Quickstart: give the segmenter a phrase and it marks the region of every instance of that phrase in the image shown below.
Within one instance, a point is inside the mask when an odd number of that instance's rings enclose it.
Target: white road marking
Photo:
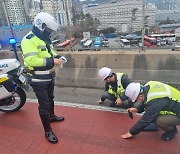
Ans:
[[[81,108],[94,110],[98,110],[111,112],[122,113],[126,113],[127,115],[128,111],[127,113],[126,109],[117,108],[111,107],[106,107],[102,106],[94,105],[81,104],[77,103],[65,102],[55,101],[55,105],[65,106],[77,108]],[[27,98],[27,102],[36,103],[38,102],[37,99],[31,99]],[[144,113],[136,113],[136,115],[141,115]]]
[[[94,105],[81,104],[77,103],[65,102],[55,101],[55,105],[65,106],[77,108],[82,108],[95,110],[99,110],[113,112],[126,113],[128,112],[124,109],[120,109],[111,107],[106,107],[102,106]],[[37,103],[38,102],[37,99],[27,99],[27,102]]]

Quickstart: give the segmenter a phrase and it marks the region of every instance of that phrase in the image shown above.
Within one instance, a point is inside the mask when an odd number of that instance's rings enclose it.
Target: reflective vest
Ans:
[[[111,85],[109,85],[108,93],[112,94],[116,96],[118,99],[121,95],[122,97],[122,93],[123,94],[125,90],[122,85],[121,81],[122,77],[124,74],[125,73],[116,73],[117,81],[117,93],[115,90],[114,92]]]
[[[24,63],[29,69],[30,70],[34,70],[34,67],[46,67],[46,58],[55,57],[57,55],[52,49],[49,54],[47,47],[46,48],[46,43],[42,40],[40,39],[32,33],[32,31],[25,36],[21,42],[21,45],[23,53]]]
[[[155,99],[168,97],[170,99],[179,103],[180,103],[180,91],[169,85],[156,81],[150,81],[144,85],[146,86],[150,86],[150,88],[147,95],[147,100],[145,104]],[[161,111],[160,114],[170,114],[174,115],[176,114],[170,111]]]

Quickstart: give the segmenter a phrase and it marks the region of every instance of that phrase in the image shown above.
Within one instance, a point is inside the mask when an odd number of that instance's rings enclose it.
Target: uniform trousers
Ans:
[[[36,96],[38,100],[39,105],[38,110],[39,110],[39,114],[47,114],[51,115],[54,114],[54,81],[50,81],[52,82],[41,83],[38,85],[32,85],[33,91],[34,91]]]
[[[174,129],[177,125],[180,125],[180,118],[176,117],[178,116],[172,115],[159,115],[156,119],[156,125],[162,129],[162,130],[166,131],[170,131]]]

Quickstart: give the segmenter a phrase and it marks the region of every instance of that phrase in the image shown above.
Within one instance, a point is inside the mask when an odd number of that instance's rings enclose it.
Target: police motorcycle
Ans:
[[[5,112],[13,112],[18,110],[23,107],[26,101],[26,95],[25,90],[29,90],[29,87],[27,83],[26,84],[26,79],[24,71],[24,69],[21,65],[19,61],[15,59],[1,59],[0,62],[0,111]]]

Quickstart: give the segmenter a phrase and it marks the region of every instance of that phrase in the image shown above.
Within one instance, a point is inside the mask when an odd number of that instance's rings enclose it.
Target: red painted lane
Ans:
[[[0,113],[0,153],[5,154],[48,154],[94,154],[140,154],[144,153],[149,154],[178,154],[180,150],[180,133],[178,133],[176,137],[169,142],[161,141],[160,137],[163,132],[162,131],[148,132],[142,132],[137,136],[132,139],[122,139],[121,135],[127,132],[131,127],[139,118],[139,116],[135,116],[133,120],[129,118],[127,114],[109,112],[92,110],[68,107],[60,106],[56,106],[56,114],[65,116],[65,121],[58,123],[52,123],[52,127],[54,132],[57,136],[59,138],[59,142],[56,144],[51,144],[45,139],[42,126],[38,114],[37,107],[37,103],[27,103],[20,111],[12,113]]]

